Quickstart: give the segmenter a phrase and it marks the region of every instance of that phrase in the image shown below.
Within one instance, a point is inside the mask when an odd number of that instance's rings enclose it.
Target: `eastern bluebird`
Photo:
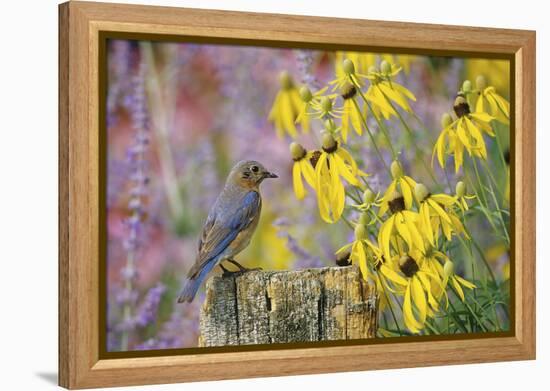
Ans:
[[[194,264],[189,271],[177,302],[191,302],[194,298],[198,289],[209,272],[218,264],[224,272],[228,272],[220,262],[228,261],[239,267],[240,271],[248,271],[232,258],[246,248],[258,223],[261,210],[261,197],[259,193],[259,186],[265,178],[278,178],[275,174],[268,171],[257,161],[241,161],[235,165],[229,174],[225,186],[212,207],[203,228],[198,247],[198,254]]]

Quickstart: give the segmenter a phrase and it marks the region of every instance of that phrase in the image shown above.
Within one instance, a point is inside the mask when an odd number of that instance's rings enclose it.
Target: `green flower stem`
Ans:
[[[392,141],[386,128],[374,113],[372,107],[361,89],[361,86],[352,78],[350,78],[356,89],[358,91],[369,110],[375,119],[379,127],[384,135],[386,139],[392,155],[392,157],[394,160],[398,157],[393,147]],[[357,104],[356,107],[362,118],[363,116]],[[366,120],[363,120],[364,124],[366,126]]]
[[[484,324],[479,318],[475,312],[471,307],[466,300],[463,303],[473,317],[476,321],[479,326],[484,330],[482,331],[489,331]],[[455,288],[451,286],[451,290],[460,301],[460,297],[458,293],[459,292],[456,292]]]
[[[391,176],[391,171],[389,167],[386,163],[376,143],[373,135],[369,128],[365,119],[361,113],[358,105],[354,98],[353,100],[352,98],[354,104],[360,115],[361,120],[366,129],[368,133],[374,148],[385,168]]]
[[[489,312],[483,309],[483,306],[478,302],[476,298],[473,298],[472,300],[483,312],[484,318],[496,329],[493,331],[500,331],[501,329],[499,325],[498,327],[498,321],[496,317],[494,322],[488,315]],[[492,307],[495,308],[495,306]]]
[[[396,328],[401,336],[403,334],[399,326],[396,315],[395,315],[389,295],[388,295],[386,290],[385,283],[382,281],[380,285],[382,286],[383,292],[386,299],[387,304],[395,324]],[[378,272],[377,270],[377,272],[378,278],[382,278]]]
[[[471,242],[474,246],[486,268],[491,279],[494,283],[496,283],[496,279],[493,271],[488,261],[485,256],[481,247],[477,241],[478,240],[475,240],[465,224],[464,223],[464,228],[469,237]],[[463,240],[462,237],[461,240]]]
[[[504,158],[504,150],[503,150],[499,135],[500,126],[494,125],[492,125],[492,128],[495,134],[495,137],[500,159],[499,160],[502,164],[504,171],[505,173],[507,169],[507,165]]]
[[[441,333],[439,332],[435,326],[433,326],[429,320],[430,319],[426,319],[425,324],[428,329],[430,329],[431,332],[436,335],[440,335]]]
[[[450,316],[452,317],[455,323],[464,333],[468,333],[468,329],[464,325],[462,321],[456,314],[457,311],[451,301],[449,299],[448,303],[451,308],[452,312],[446,311],[447,317]]]
[[[510,238],[508,232],[508,230],[503,218],[501,209],[497,199],[494,192],[493,186],[489,183],[489,193],[491,194],[493,201],[495,207],[504,233],[504,236],[506,240],[508,245],[510,245]],[[478,182],[484,194],[486,193],[486,189],[483,185],[475,159],[472,159],[475,172]],[[486,168],[487,172],[490,172],[488,165]],[[485,197],[485,203],[488,207],[487,199]]]
[[[474,183],[468,174],[466,170],[464,171],[467,179],[479,202],[480,209],[495,232],[497,236],[501,236],[499,228],[494,224],[493,219],[490,213],[486,196],[486,192],[476,168],[477,167],[472,164],[476,173],[477,186],[481,190],[478,192]]]
[[[493,183],[496,188],[500,198],[504,201],[504,195],[502,189],[501,189],[488,164],[487,161],[486,161],[482,159],[482,164],[485,169],[485,171],[490,180],[488,183],[490,187],[492,187],[491,182]]]
[[[354,226],[342,213],[341,218],[349,227],[350,227],[352,231],[356,228]]]
[[[402,116],[399,111],[393,104],[389,98],[384,94],[383,94],[387,101],[389,105],[393,108],[399,119],[403,127],[408,133],[417,155],[422,155],[422,151],[417,144],[415,140],[414,133],[410,128]],[[439,182],[438,182],[429,166],[424,159],[420,159],[426,171],[429,175],[435,185],[439,185]]]

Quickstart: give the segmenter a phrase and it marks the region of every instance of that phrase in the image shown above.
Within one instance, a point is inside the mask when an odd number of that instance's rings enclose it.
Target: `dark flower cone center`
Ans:
[[[408,256],[406,258],[402,258],[399,262],[399,267],[405,276],[409,277],[409,278],[414,276],[419,270],[418,264],[416,262],[412,257]]]
[[[294,161],[297,162],[301,160],[307,155],[307,152],[304,148],[302,154],[302,155],[296,158],[293,158]]]
[[[338,255],[336,259],[336,264],[341,267],[350,266],[351,264],[350,255],[351,255],[349,251],[347,251],[343,253]]]
[[[390,210],[393,214],[404,210],[405,208],[405,203],[404,198],[405,197],[401,196],[389,201],[388,202],[389,208]]]
[[[338,142],[335,142],[334,145],[328,148],[322,147],[323,151],[327,153],[331,153],[335,152],[338,148]]]
[[[463,102],[454,106],[453,108],[455,112],[455,113],[459,118],[467,115],[470,114],[470,108],[468,104],[469,103]]]
[[[374,267],[377,272],[385,262],[385,257],[382,255],[381,257],[377,259],[377,263],[376,261]]]
[[[313,152],[311,157],[310,158],[310,162],[313,167],[314,168],[315,168],[320,157],[322,153],[319,151],[317,150]]]
[[[342,90],[342,95],[341,95],[344,100],[347,100],[352,98],[357,94],[357,90],[355,86],[351,85],[346,87]]]

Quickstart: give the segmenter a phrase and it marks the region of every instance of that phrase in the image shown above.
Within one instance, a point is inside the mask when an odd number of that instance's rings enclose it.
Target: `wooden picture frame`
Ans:
[[[69,388],[84,388],[303,374],[531,359],[535,356],[535,32],[515,30],[311,17],[81,2],[71,2],[59,5],[59,385]],[[99,269],[101,228],[99,222],[102,186],[99,177],[103,164],[100,159],[99,72],[99,36],[104,31],[227,39],[277,41],[291,44],[372,46],[425,53],[471,53],[508,55],[515,65],[513,94],[514,162],[515,176],[512,183],[515,193],[513,233],[515,265],[512,281],[515,314],[512,333],[503,337],[483,337],[426,341],[415,339],[390,343],[180,355],[103,359],[100,353]]]

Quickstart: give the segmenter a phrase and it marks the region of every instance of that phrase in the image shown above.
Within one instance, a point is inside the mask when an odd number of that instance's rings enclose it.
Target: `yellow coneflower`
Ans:
[[[340,118],[343,111],[334,107],[334,100],[337,95],[325,95],[320,97],[318,101],[313,101],[311,104],[311,108],[312,110],[308,112],[308,115],[318,119],[325,119]]]
[[[408,251],[415,249],[424,250],[424,240],[418,229],[417,225],[419,221],[419,217],[418,213],[406,209],[404,197],[399,193],[394,191],[388,201],[389,207],[392,214],[382,225],[380,229],[378,239],[379,247],[382,249],[385,259],[391,259],[390,247],[393,238],[395,243],[399,244],[398,238],[403,240],[408,246]]]
[[[371,276],[370,275],[369,268],[367,264],[367,248],[368,244],[367,233],[365,225],[361,221],[355,226],[354,233],[354,241],[346,245],[339,249],[336,253],[337,255],[344,252],[349,250],[351,246],[350,257],[351,261],[355,264],[360,266],[359,267],[364,280],[368,281]]]
[[[380,119],[382,115],[386,120],[393,116],[397,116],[397,112],[390,102],[393,102],[408,112],[412,112],[412,108],[410,107],[409,100],[416,101],[414,94],[406,88],[391,79],[401,71],[401,68],[382,60],[379,70],[374,68],[370,70],[366,77],[370,80],[371,84],[365,94],[366,99],[372,103],[373,114]]]
[[[378,215],[382,216],[387,212],[389,205],[389,200],[393,195],[395,191],[400,191],[404,198],[405,209],[411,209],[413,202],[413,194],[416,183],[411,177],[404,175],[401,167],[399,161],[393,161],[390,167],[390,169],[393,179],[382,198]]]
[[[480,113],[484,112],[489,114],[505,124],[509,123],[509,115],[510,107],[509,102],[497,93],[494,86],[487,86],[487,82],[484,76],[481,75],[476,78],[476,84],[478,96],[476,104],[476,112]]]
[[[450,281],[456,292],[459,296],[463,303],[465,299],[463,287],[472,290],[476,288],[476,285],[470,282],[454,273],[454,265],[452,261],[443,253],[437,252],[438,254],[444,262],[443,271],[443,278],[444,276],[443,284],[444,288],[448,283]]]
[[[370,189],[366,189],[363,194],[362,199],[363,203],[356,205],[351,205],[353,206],[359,210],[363,212],[367,212],[368,211],[373,207],[379,207],[381,204],[381,200],[379,197],[379,192],[378,194],[374,194]]]
[[[451,236],[453,232],[457,233],[465,233],[463,225],[452,211],[447,209],[458,203],[458,198],[444,194],[431,194],[423,183],[417,183],[415,187],[415,196],[419,203],[419,229],[424,235],[432,246],[436,246],[436,241],[438,237],[438,228],[441,227],[447,240],[451,240]]]
[[[278,136],[282,138],[286,132],[294,139],[297,135],[297,130],[295,125],[295,121],[303,108],[303,103],[291,77],[287,71],[281,73],[279,78],[281,86],[280,90],[277,94],[268,117],[268,119],[274,123]],[[309,118],[303,115],[300,119],[300,124],[304,132],[309,131]]]
[[[376,54],[365,52],[336,52],[335,66],[335,70],[336,78],[341,80],[346,78],[345,77],[349,70],[349,62],[354,66],[354,70],[358,70],[357,71],[359,75],[366,75],[368,69],[376,63]],[[334,82],[331,84],[335,84]]]
[[[315,189],[316,184],[315,173],[310,161],[311,153],[307,152],[300,144],[294,142],[290,144],[290,151],[294,162],[293,167],[293,183],[294,191],[298,200],[302,200],[306,196],[306,191],[302,179],[304,178],[311,188]]]
[[[316,189],[320,214],[323,220],[329,223],[334,223],[339,219],[344,209],[345,203],[345,191],[342,179],[351,185],[355,186],[359,186],[359,182],[357,178],[361,174],[353,157],[343,148],[339,144],[330,133],[324,133],[322,143],[322,150],[315,165]]]
[[[315,107],[318,107],[320,104],[321,97],[328,88],[329,87],[325,87],[313,93],[310,90],[307,86],[302,86],[299,91],[299,95],[302,102],[300,111],[296,119],[296,123],[305,121],[309,124],[307,116],[313,114],[309,112]],[[309,131],[309,125],[305,131],[304,132]]]
[[[385,60],[391,64],[392,63],[396,64],[398,66],[402,67],[405,73],[409,74],[412,62],[417,58],[416,56],[406,55],[398,55],[386,54],[382,54],[381,57],[384,61]]]
[[[476,156],[486,160],[487,154],[485,142],[482,134],[485,133],[492,137],[496,136],[495,135],[489,123],[495,118],[486,113],[471,113],[469,105],[463,96],[459,95],[456,99],[454,105],[454,110],[457,118],[454,122],[448,114],[443,116],[442,123],[444,127],[435,144],[432,156],[432,163],[436,154],[441,167],[445,168],[445,154],[453,155],[455,160],[455,172],[459,171],[463,164],[463,152],[465,148],[470,156]]]
[[[355,131],[357,135],[361,136],[363,131],[362,124],[362,116],[366,117],[366,110],[361,111],[359,104],[355,99],[357,92],[356,87],[352,84],[347,83],[341,89],[341,95],[344,101],[342,110],[341,127],[342,140],[347,143],[347,136],[351,129]]]
[[[463,181],[458,181],[455,188],[455,193],[458,203],[459,206],[463,212],[464,212],[470,209],[466,200],[475,199],[475,195],[466,195],[466,185]]]
[[[418,333],[424,328],[427,316],[434,311],[438,311],[437,301],[433,295],[431,287],[434,283],[437,284],[438,277],[428,270],[425,265],[410,254],[407,254],[400,257],[397,263],[397,268],[399,272],[390,273],[391,277],[387,277],[394,285],[396,291],[404,296],[403,303],[403,318],[406,326],[412,333]]]

